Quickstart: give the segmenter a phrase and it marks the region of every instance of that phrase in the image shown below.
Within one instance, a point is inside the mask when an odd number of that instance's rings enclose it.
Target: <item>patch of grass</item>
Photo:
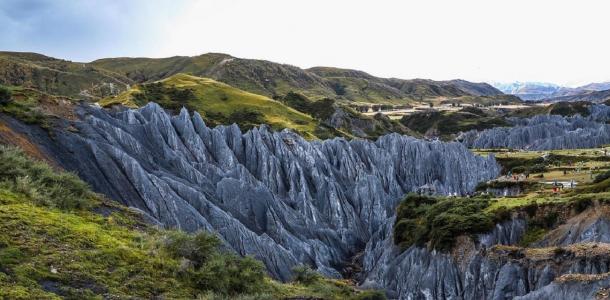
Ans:
[[[197,111],[212,125],[236,123],[244,128],[249,128],[254,125],[267,124],[277,131],[288,127],[308,138],[315,138],[322,134],[329,134],[334,136],[332,131],[328,131],[324,128],[320,128],[320,123],[311,116],[267,97],[250,93],[211,79],[182,74],[175,75],[154,83],[140,85],[115,97],[105,98],[98,103],[103,106],[111,106],[117,104],[121,104],[131,107],[141,106],[149,101],[155,101],[165,108],[172,109],[177,109],[183,106],[191,110]]]
[[[527,230],[519,243],[520,246],[525,247],[529,246],[529,245],[542,239],[542,237],[549,231],[545,229],[537,226],[530,226]]]

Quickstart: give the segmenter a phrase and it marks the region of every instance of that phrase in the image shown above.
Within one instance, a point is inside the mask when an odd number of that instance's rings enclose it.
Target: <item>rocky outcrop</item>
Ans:
[[[185,110],[173,118],[156,104],[150,104],[141,109],[112,113],[93,107],[84,107],[80,113],[82,121],[71,123],[72,131],[57,131],[52,138],[40,135],[33,138],[67,169],[75,171],[98,191],[140,210],[167,226],[192,231],[203,229],[218,233],[227,245],[240,255],[253,255],[263,261],[273,276],[285,280],[291,278],[291,267],[301,263],[310,264],[327,276],[340,277],[345,266],[355,254],[362,251],[372,235],[393,215],[396,204],[404,194],[424,185],[433,186],[437,192],[462,194],[472,191],[478,182],[494,178],[499,172],[499,167],[493,158],[474,155],[459,143],[427,142],[396,134],[381,137],[376,141],[335,139],[324,141],[307,141],[290,131],[272,132],[261,126],[243,134],[236,125],[208,128],[198,114],[191,115]]]
[[[510,299],[521,297],[517,299],[589,299],[607,285],[610,268],[610,246],[606,239],[610,231],[607,227],[608,206],[587,210],[571,218],[563,225],[548,233],[543,240],[534,246],[542,248],[523,248],[515,246],[521,240],[527,229],[527,221],[521,216],[516,216],[511,220],[497,225],[490,233],[480,235],[474,240],[464,236],[459,239],[456,247],[449,253],[442,253],[414,246],[402,251],[392,243],[392,219],[373,236],[367,245],[363,262],[363,287],[385,288],[391,298],[404,299]]]
[[[458,139],[469,148],[506,148],[536,150],[568,149],[597,147],[610,142],[610,125],[605,124],[609,119],[610,108],[604,105],[595,105],[590,108],[591,115],[587,117],[578,116],[566,117],[555,115],[540,115],[525,119],[511,119],[514,127],[498,127],[481,131],[470,131],[462,134]]]

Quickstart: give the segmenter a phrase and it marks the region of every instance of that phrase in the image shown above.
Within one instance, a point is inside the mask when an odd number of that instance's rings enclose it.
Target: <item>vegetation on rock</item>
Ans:
[[[399,205],[397,209],[396,221],[394,227],[394,241],[404,249],[412,245],[422,246],[427,244],[433,249],[448,250],[453,246],[456,237],[460,235],[482,233],[491,229],[494,224],[494,215],[484,212],[490,204],[489,198],[440,198],[413,194],[409,194]]]

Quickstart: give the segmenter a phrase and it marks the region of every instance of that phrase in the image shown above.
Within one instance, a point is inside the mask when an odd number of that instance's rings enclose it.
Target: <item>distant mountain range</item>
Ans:
[[[492,83],[492,85],[504,93],[514,95],[519,97],[523,100],[530,101],[546,100],[553,101],[593,101],[598,102],[607,100],[606,93],[597,93],[603,91],[610,90],[610,82],[597,83],[593,83],[574,88],[566,87],[550,83],[532,82],[514,82],[510,83]]]

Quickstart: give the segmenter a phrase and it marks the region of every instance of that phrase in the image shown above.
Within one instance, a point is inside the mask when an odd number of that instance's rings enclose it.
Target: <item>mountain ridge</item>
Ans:
[[[197,56],[181,56],[155,59],[149,58],[106,58],[93,61],[92,65],[124,74],[128,77],[141,82],[158,79],[165,76],[179,72],[187,73],[191,72],[195,75],[212,78],[251,92],[260,93],[271,97],[293,91],[299,92],[313,99],[328,97],[336,97],[351,101],[371,102],[390,101],[410,101],[428,97],[491,96],[503,94],[487,83],[473,83],[463,80],[437,81],[426,79],[379,78],[359,70],[330,67],[316,67],[304,69],[288,64],[280,64],[265,60],[247,59],[238,58],[227,54],[208,53]],[[168,69],[165,65],[173,62],[175,69]],[[139,65],[144,61],[150,65],[144,67]],[[243,83],[243,78],[248,78],[250,84]],[[362,80],[354,83],[354,79]],[[366,90],[373,89],[372,93]]]

